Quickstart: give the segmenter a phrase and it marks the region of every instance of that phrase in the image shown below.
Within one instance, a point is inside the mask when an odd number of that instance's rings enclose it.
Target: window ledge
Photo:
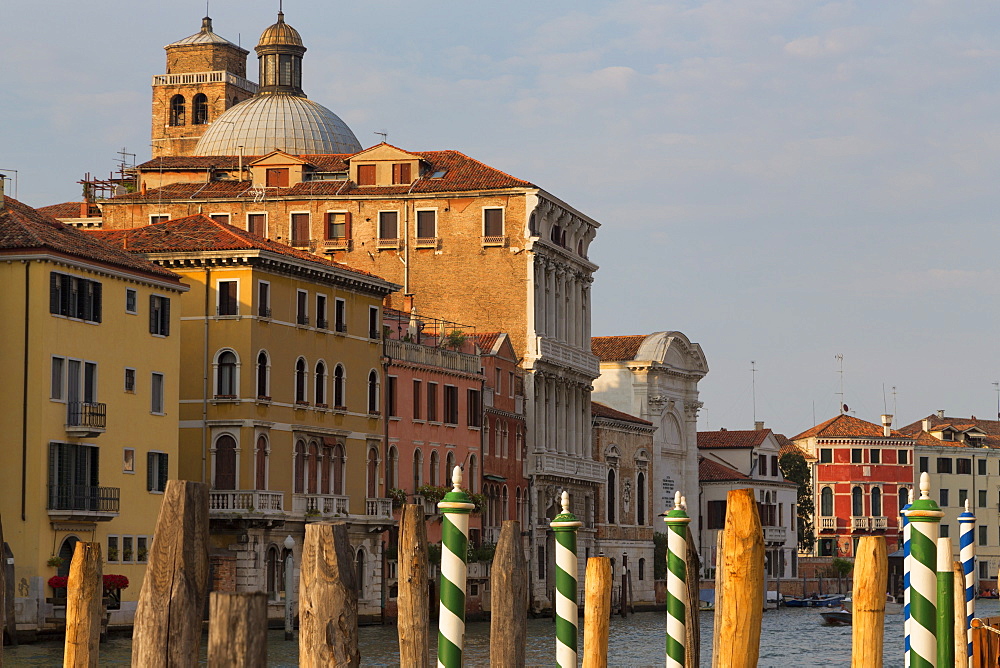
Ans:
[[[307,401],[296,401],[294,408],[298,410],[306,410],[310,408],[310,403]]]

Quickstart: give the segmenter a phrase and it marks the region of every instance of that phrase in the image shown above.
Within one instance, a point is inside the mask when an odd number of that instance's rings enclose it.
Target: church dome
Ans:
[[[303,41],[298,31],[284,22],[284,14],[279,12],[277,22],[263,31],[259,40],[258,48],[279,45],[289,45],[303,47]]]
[[[232,107],[217,118],[200,138],[194,151],[194,155],[239,155],[241,145],[245,155],[264,155],[274,150],[280,150],[293,155],[314,154],[356,153],[362,148],[353,132],[336,114],[317,103],[298,95],[277,93],[257,96]]]

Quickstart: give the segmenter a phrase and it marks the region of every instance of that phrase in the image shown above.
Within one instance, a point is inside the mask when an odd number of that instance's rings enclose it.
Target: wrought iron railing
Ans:
[[[106,404],[102,403],[86,402],[69,402],[67,405],[67,420],[66,425],[75,427],[79,426],[103,429],[106,427]]]
[[[67,511],[87,511],[92,512],[119,513],[120,489],[115,487],[102,487],[98,486],[66,484],[67,485],[48,485],[48,510]]]

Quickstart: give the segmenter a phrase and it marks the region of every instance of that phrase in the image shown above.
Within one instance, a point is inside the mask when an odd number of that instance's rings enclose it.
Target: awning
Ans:
[[[495,482],[504,482],[507,480],[505,477],[493,474],[484,474],[483,477],[487,480]]]

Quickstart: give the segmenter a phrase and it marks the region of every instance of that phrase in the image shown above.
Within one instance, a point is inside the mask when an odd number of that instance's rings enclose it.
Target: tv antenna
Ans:
[[[998,406],[997,415],[998,419],[1000,419],[1000,381],[996,381],[992,383],[997,394],[997,408]]]
[[[755,378],[756,372],[755,361],[751,359],[752,381],[752,396],[753,418],[754,423],[756,423],[756,411],[755,388]]]
[[[388,134],[386,129],[382,129],[381,131],[377,131],[373,133],[382,137],[382,141],[383,143],[387,143],[387,138]]]
[[[843,376],[844,372],[843,367],[844,354],[836,354],[835,357],[839,364],[838,374],[840,375],[840,390],[838,394],[840,397],[840,414],[845,414],[847,407],[844,401],[844,380]]]

